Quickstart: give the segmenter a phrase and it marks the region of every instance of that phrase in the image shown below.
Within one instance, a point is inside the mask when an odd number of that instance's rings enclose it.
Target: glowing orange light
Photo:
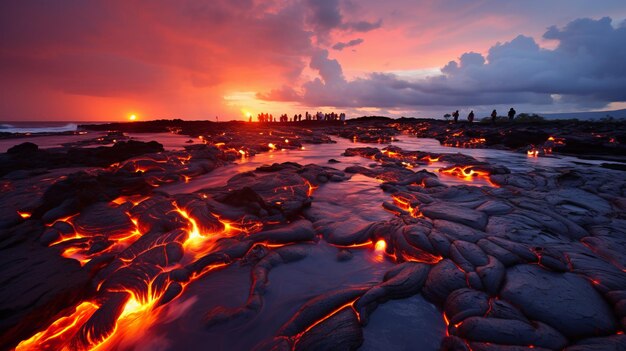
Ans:
[[[31,213],[18,211],[17,212],[22,218],[26,219],[31,217]]]
[[[377,241],[375,245],[375,251],[381,253],[379,252],[384,252],[386,248],[387,244],[386,244],[385,240],[381,239]]]
[[[137,118],[138,117],[134,114],[133,114],[129,116],[129,120],[131,121],[135,121]]]
[[[193,243],[200,239],[203,239],[204,237],[200,232],[199,228],[195,219],[190,216],[185,210],[181,209],[176,206],[176,211],[189,222],[188,234],[189,234],[188,238],[185,244],[189,243]]]
[[[422,215],[418,208],[416,207],[411,206],[410,200],[407,199],[401,196],[396,195],[392,195],[392,198],[395,204],[396,204],[402,209],[408,212],[413,217],[422,217]]]
[[[438,162],[440,158],[440,157],[433,158],[430,156],[428,156],[423,159],[423,160],[428,161],[430,163]]]
[[[308,197],[312,196],[314,191],[315,189],[316,191],[317,187],[315,187],[307,180],[305,180],[306,185],[308,186],[307,195]]]
[[[270,150],[275,150],[278,148],[272,143],[268,143],[268,148],[269,146]]]
[[[340,248],[353,248],[366,247],[372,245],[373,243],[372,241],[368,240],[368,241],[361,243],[346,245],[341,245],[331,244],[334,246]]]
[[[491,181],[489,172],[482,170],[474,169],[473,166],[455,166],[450,168],[442,168],[438,170],[441,173],[452,175],[465,180],[466,181],[473,181],[474,177],[482,178],[488,182],[492,186],[497,187],[499,186]]]
[[[357,317],[360,321],[360,317],[358,312],[354,307],[354,303],[356,302],[356,298],[355,300],[349,302],[337,308],[322,318],[316,321],[308,327],[305,330],[294,337],[296,339],[296,343],[299,341],[301,336],[305,334],[316,326],[327,320],[333,316],[340,312],[346,308],[352,308],[352,309],[357,316]]]
[[[30,338],[19,343],[15,349],[16,351],[39,350],[50,350],[59,349],[64,338],[58,338],[64,334],[68,335],[76,332],[91,316],[99,307],[99,306],[91,302],[84,302],[76,307],[75,312],[68,316],[62,317],[57,320],[53,323],[45,330],[37,333]]]

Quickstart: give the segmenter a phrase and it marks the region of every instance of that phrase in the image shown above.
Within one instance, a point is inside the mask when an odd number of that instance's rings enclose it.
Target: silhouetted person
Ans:
[[[497,113],[495,109],[494,109],[491,114],[491,119],[493,124],[495,124],[496,123]]]
[[[472,109],[468,116],[468,120],[470,124],[473,122],[474,118],[474,113]]]
[[[452,115],[454,119],[454,123],[457,123],[458,121],[459,116],[459,112],[457,109]]]
[[[508,113],[509,122],[510,120],[511,122],[514,118],[516,114],[516,111],[512,108],[511,107]]]

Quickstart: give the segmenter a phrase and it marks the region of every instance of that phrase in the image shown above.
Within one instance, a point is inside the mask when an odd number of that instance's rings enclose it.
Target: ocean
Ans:
[[[98,122],[90,121],[82,121],[72,122],[64,121],[60,122],[42,121],[11,121],[7,122],[0,122],[0,133],[46,133],[76,131],[79,125],[84,124],[99,124],[108,123],[110,122],[96,121]]]

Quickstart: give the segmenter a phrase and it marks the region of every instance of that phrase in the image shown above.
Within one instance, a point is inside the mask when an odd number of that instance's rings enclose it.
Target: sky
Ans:
[[[118,121],[135,114],[139,120],[170,118],[221,120],[246,119],[264,111],[275,115],[322,111],[346,112],[349,118],[367,115],[438,117],[458,109],[464,114],[472,110],[487,116],[494,107],[504,114],[512,106],[519,112],[557,112],[606,110],[626,108],[626,11],[624,0],[488,0],[385,0],[229,0],[133,1],[30,0],[0,2],[0,121],[46,120],[51,121]]]

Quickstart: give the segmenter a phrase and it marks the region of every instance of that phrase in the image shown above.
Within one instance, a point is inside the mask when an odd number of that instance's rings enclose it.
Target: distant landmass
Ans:
[[[605,117],[610,116],[616,119],[626,118],[626,109],[622,109],[618,110],[607,111],[585,112],[580,112],[558,113],[538,113],[547,119],[568,119],[591,120],[598,120]]]

